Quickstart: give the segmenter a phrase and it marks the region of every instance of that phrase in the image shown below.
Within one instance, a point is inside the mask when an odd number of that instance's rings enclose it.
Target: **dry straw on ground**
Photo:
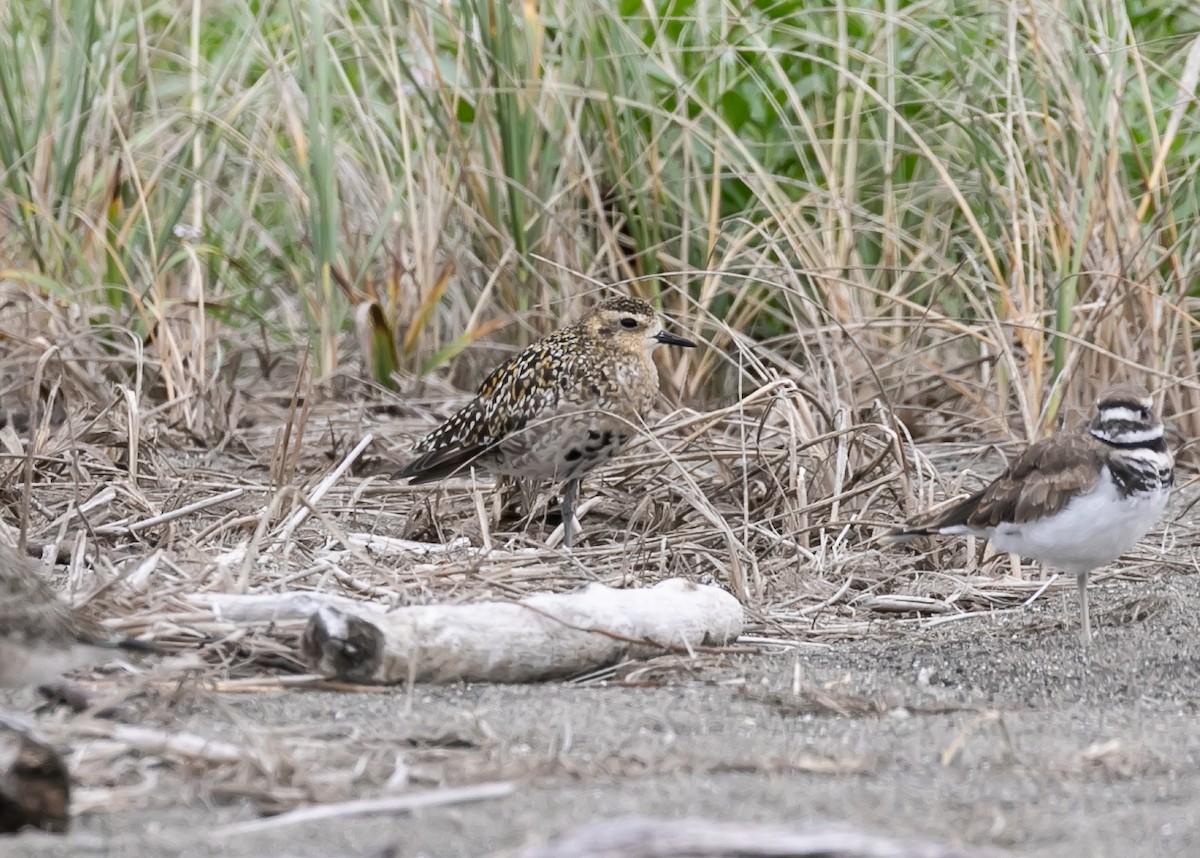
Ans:
[[[986,408],[987,362],[959,362],[939,375],[866,355],[852,338],[831,330],[813,333],[823,348],[802,365],[736,337],[716,319],[695,319],[690,328],[721,344],[734,394],[700,408],[666,407],[639,444],[585,484],[584,546],[570,554],[558,551],[549,493],[533,491],[508,504],[486,477],[431,487],[408,487],[389,478],[413,440],[457,402],[408,379],[403,396],[379,393],[347,376],[314,383],[304,365],[272,353],[259,366],[274,365],[270,377],[244,372],[253,361],[241,354],[242,375],[207,377],[181,396],[162,384],[168,374],[148,349],[126,347],[76,323],[72,310],[18,298],[0,316],[8,420],[1,432],[6,537],[55,562],[56,582],[67,597],[120,633],[150,636],[179,652],[137,682],[94,686],[93,706],[139,722],[58,718],[45,728],[58,739],[87,738],[71,761],[83,784],[75,809],[153,805],[160,763],[201,775],[213,795],[249,796],[266,810],[337,800],[423,783],[422,766],[439,785],[504,780],[527,773],[471,756],[457,767],[453,739],[416,734],[403,765],[387,749],[300,732],[290,736],[241,722],[221,738],[181,730],[168,713],[182,701],[209,691],[259,691],[311,684],[296,656],[300,622],[243,621],[214,613],[207,595],[223,593],[321,593],[384,606],[516,598],[537,590],[567,590],[589,581],[639,587],[673,576],[719,583],[744,600],[749,623],[743,646],[811,646],[1010,614],[1017,618],[1031,601],[1070,590],[1072,582],[1014,569],[1005,558],[983,558],[975,545],[941,544],[924,555],[882,547],[879,534],[912,510],[974,485],[1015,447],[1002,420]],[[1145,577],[1194,564],[1195,532],[1177,522],[1144,542],[1130,561],[1099,576]],[[687,657],[674,654],[644,665],[618,665],[576,681],[661,682],[689,670]],[[1165,386],[1167,407],[1192,393],[1190,381]],[[849,365],[872,370],[855,382],[846,381]],[[720,664],[722,655],[704,654],[693,663]],[[1128,621],[1155,609],[1130,607]]]

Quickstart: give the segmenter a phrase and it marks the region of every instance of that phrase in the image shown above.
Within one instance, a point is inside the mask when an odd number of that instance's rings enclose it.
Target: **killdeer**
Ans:
[[[416,483],[435,481],[474,466],[513,476],[565,482],[562,505],[564,547],[572,547],[575,527],[574,506],[583,475],[617,455],[644,422],[657,396],[660,381],[651,353],[660,345],[694,348],[696,344],[665,329],[657,312],[647,302],[627,296],[604,300],[574,325],[558,330],[503,363],[483,381],[474,399],[417,443],[415,451],[421,454],[396,475]]]
[[[987,487],[946,509],[914,520],[892,535],[896,541],[936,534],[985,536],[997,549],[1036,559],[1076,576],[1081,614],[1081,635],[1085,646],[1092,639],[1086,588],[1089,573],[1126,552],[1153,527],[1164,509],[1173,481],[1173,458],[1164,439],[1164,429],[1147,390],[1137,385],[1120,384],[1107,388],[1096,401],[1096,414],[1089,424],[1073,432],[1062,432],[1032,445]]]

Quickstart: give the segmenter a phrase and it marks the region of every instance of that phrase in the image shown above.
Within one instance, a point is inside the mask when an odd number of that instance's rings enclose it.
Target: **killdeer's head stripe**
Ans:
[[[1096,415],[1088,427],[1089,434],[1116,453],[1138,449],[1149,449],[1166,456],[1163,425],[1153,408],[1153,402],[1146,389],[1132,385],[1117,385],[1106,390],[1098,399]]]
[[[1141,444],[1151,443],[1162,438],[1164,434],[1164,430],[1161,424],[1152,425],[1121,422],[1117,423],[1107,423],[1100,421],[1094,421],[1089,427],[1089,433],[1099,440],[1114,445],[1123,445],[1130,446]]]

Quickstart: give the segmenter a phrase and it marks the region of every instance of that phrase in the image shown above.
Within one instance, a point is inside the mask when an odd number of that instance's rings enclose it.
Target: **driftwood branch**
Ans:
[[[493,602],[459,605],[408,606],[383,614],[368,615],[325,605],[312,616],[304,634],[303,651],[311,670],[331,678],[355,682],[394,683],[406,681],[449,682],[464,680],[500,682],[530,682],[571,675],[632,658],[645,658],[671,651],[691,652],[700,647],[728,644],[740,635],[744,620],[741,604],[722,588],[672,578],[651,588],[618,590],[597,583],[569,593],[536,594],[518,602]]]
[[[697,819],[661,820],[639,817],[619,817],[586,824],[544,845],[528,848],[517,854],[516,858],[1000,858],[1004,853],[965,846],[899,839],[857,831],[840,825],[818,824],[803,827],[717,822]]]

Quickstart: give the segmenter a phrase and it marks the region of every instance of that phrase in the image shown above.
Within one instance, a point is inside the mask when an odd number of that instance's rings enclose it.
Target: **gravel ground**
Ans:
[[[173,727],[210,735],[295,735],[355,751],[363,761],[402,751],[412,788],[500,781],[517,784],[507,797],[426,810],[292,825],[257,833],[226,835],[219,826],[255,817],[249,796],[215,794],[173,768],[157,772],[157,807],[116,807],[80,815],[68,837],[26,833],[3,844],[5,856],[333,856],[344,855],[471,856],[504,855],[595,818],[628,813],[769,822],[842,821],[874,832],[982,845],[1031,856],[1193,856],[1200,853],[1200,730],[1194,721],[1200,681],[1196,643],[1200,600],[1196,576],[1178,575],[1143,583],[1101,582],[1091,593],[1102,624],[1092,650],[1080,651],[1072,602],[1066,623],[1062,600],[1050,599],[1023,613],[949,624],[934,632],[725,660],[698,671],[667,670],[667,684],[645,688],[556,685],[425,687],[411,697],[401,689],[374,693],[296,692],[224,694],[197,691],[176,707]],[[798,714],[786,704],[794,686],[820,689],[833,701],[877,700],[883,715]],[[1148,617],[1120,609],[1138,599]]]

